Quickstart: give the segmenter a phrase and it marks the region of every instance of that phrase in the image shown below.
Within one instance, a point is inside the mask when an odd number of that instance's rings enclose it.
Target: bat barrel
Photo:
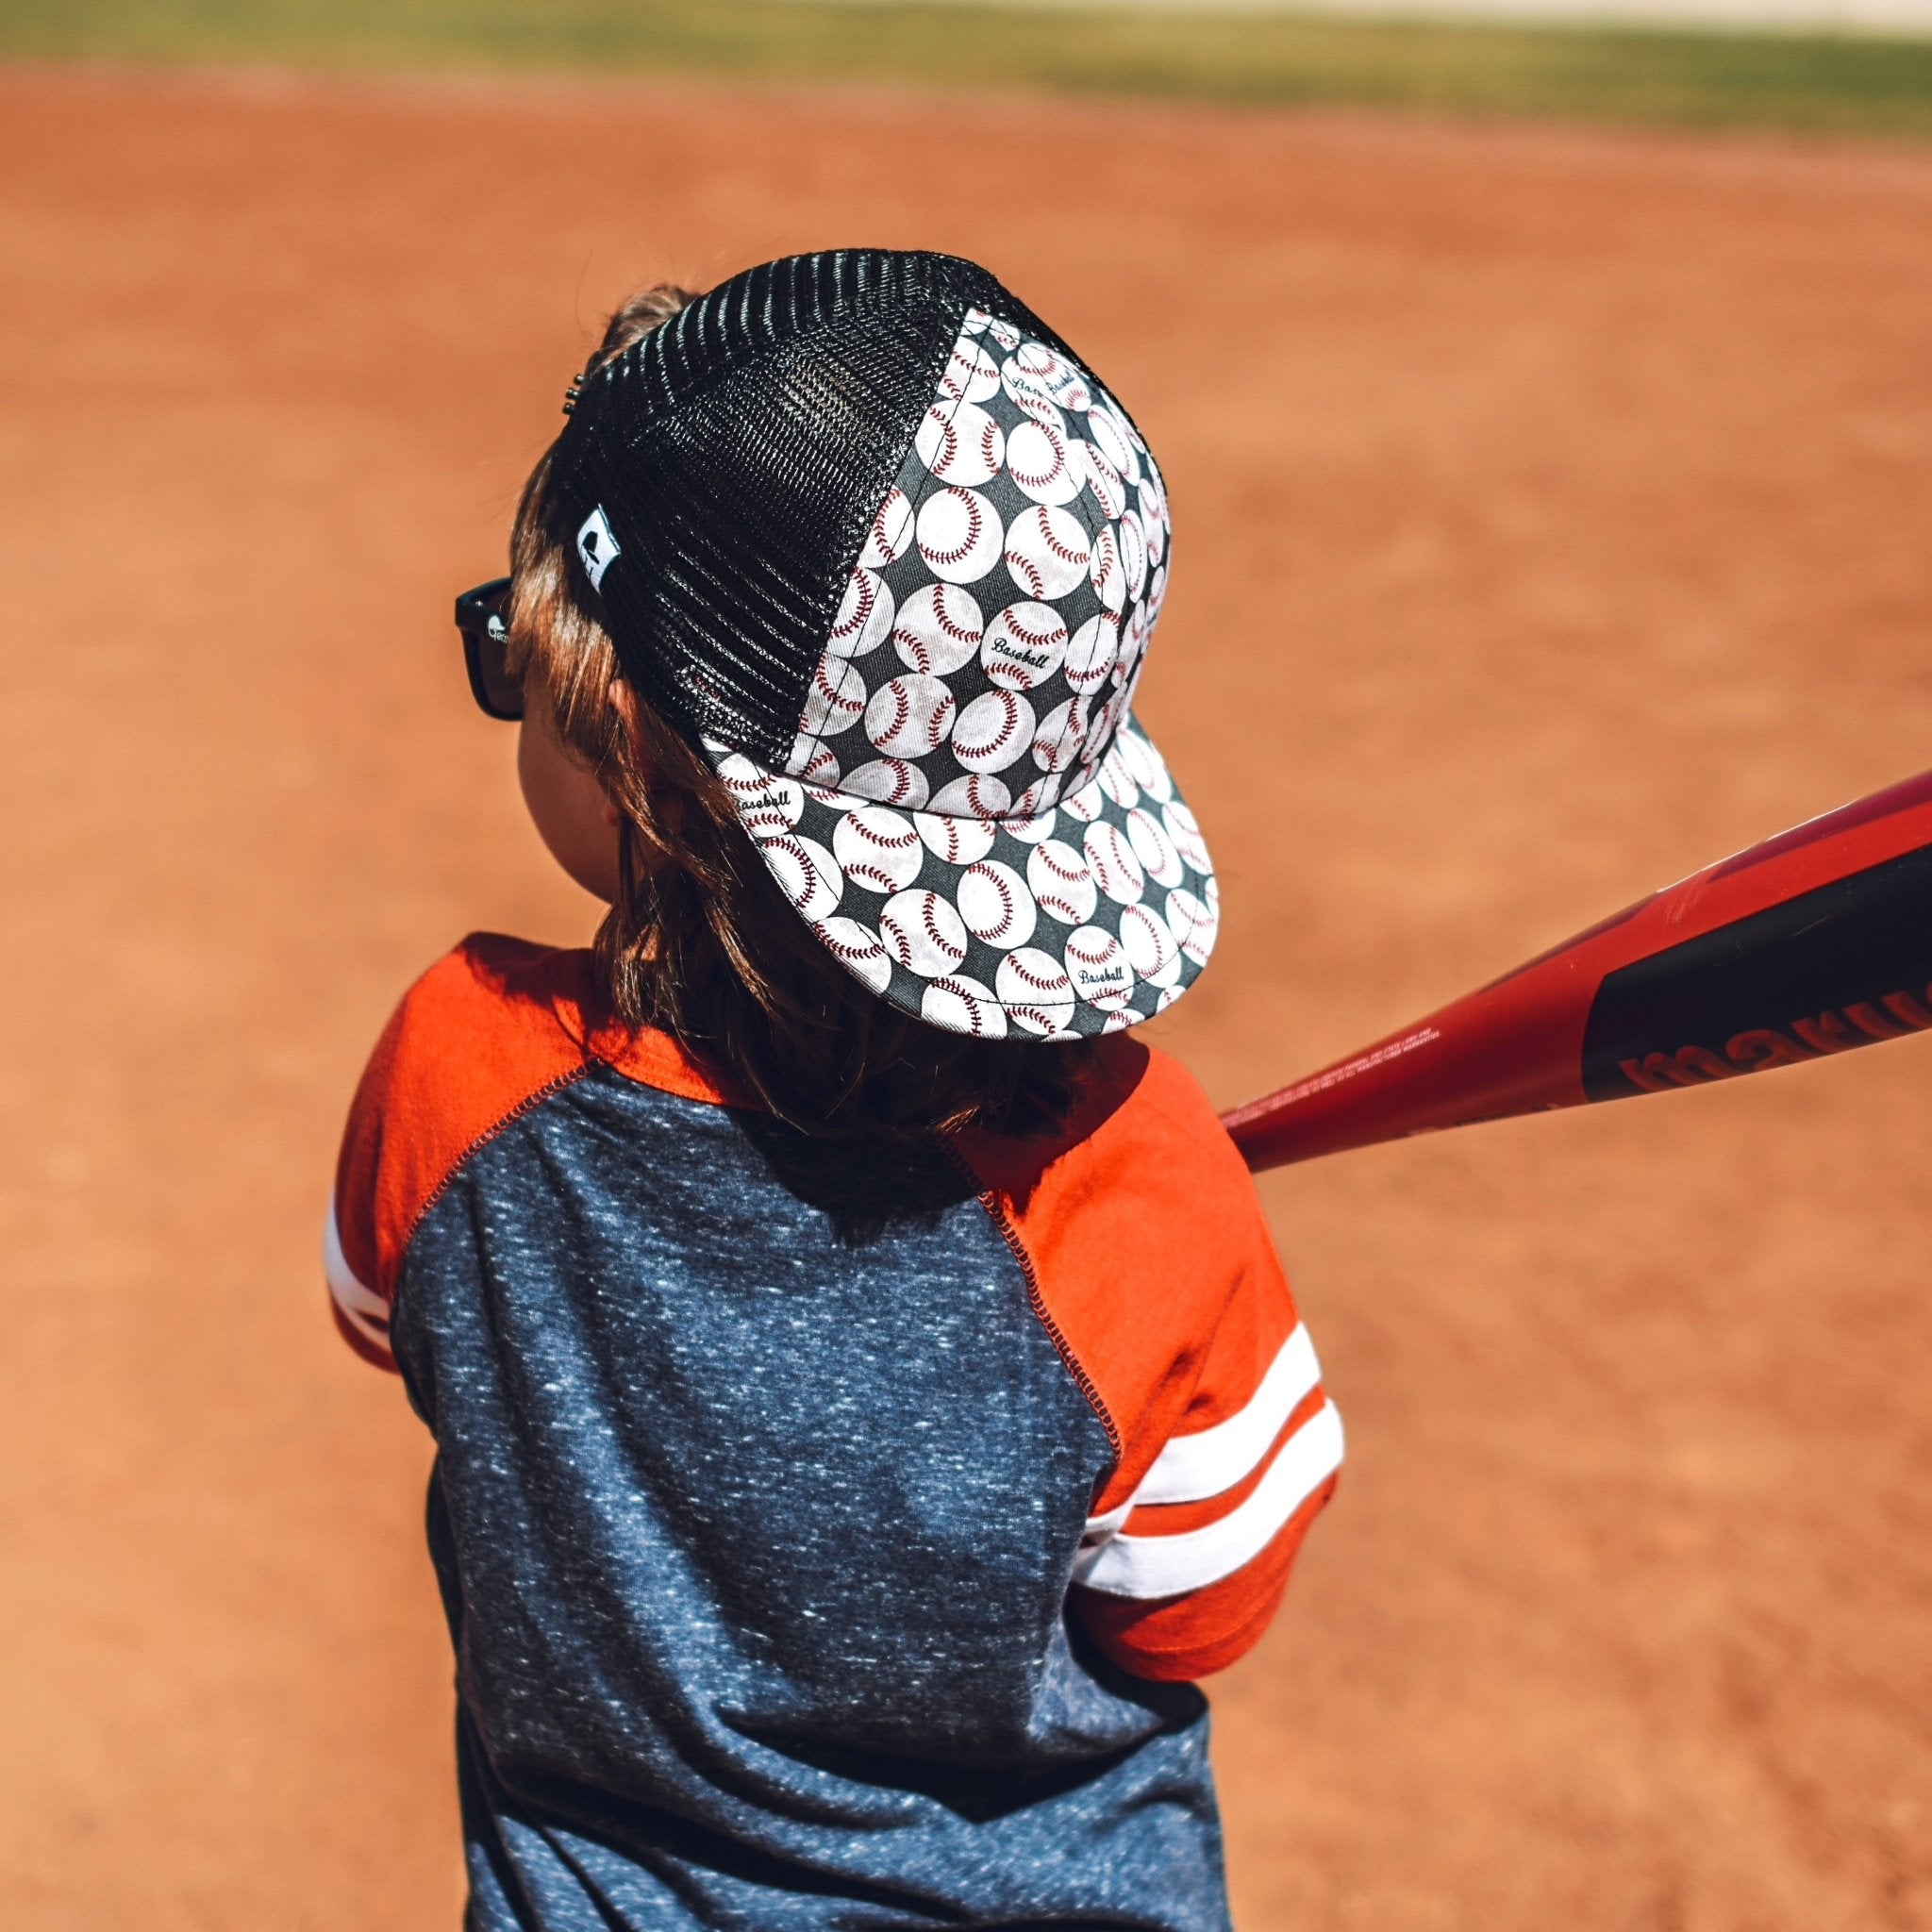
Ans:
[[[1785,833],[1656,894],[1372,1047],[1224,1118],[1251,1167],[1259,1169],[1445,1126],[1717,1081],[1932,1029],[1932,772]]]

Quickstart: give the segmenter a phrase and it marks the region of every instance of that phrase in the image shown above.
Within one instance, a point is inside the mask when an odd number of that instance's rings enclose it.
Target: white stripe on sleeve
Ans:
[[[389,1309],[380,1297],[358,1279],[347,1260],[341,1247],[335,1208],[331,1200],[324,1231],[324,1264],[325,1279],[336,1307],[357,1333],[381,1350],[390,1350]]]
[[[1083,1549],[1074,1565],[1074,1581],[1101,1593],[1137,1599],[1161,1599],[1202,1589],[1233,1574],[1262,1552],[1295,1511],[1339,1466],[1342,1458],[1343,1434],[1338,1410],[1326,1402],[1288,1439],[1252,1494],[1223,1518],[1199,1528],[1173,1535],[1137,1536],[1119,1532]]]
[[[1240,1411],[1208,1429],[1169,1440],[1133,1496],[1135,1505],[1200,1501],[1219,1494],[1244,1479],[1267,1456],[1294,1408],[1316,1388],[1320,1378],[1319,1363],[1306,1327],[1298,1324],[1283,1343],[1254,1395]]]

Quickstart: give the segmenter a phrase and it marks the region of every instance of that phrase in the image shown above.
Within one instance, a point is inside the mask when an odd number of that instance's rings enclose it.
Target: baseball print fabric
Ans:
[[[1166,585],[1170,544],[1165,489],[1139,429],[1091,375],[1056,348],[976,306],[969,309],[895,478],[874,512],[804,698],[790,756],[776,772],[709,736],[704,741],[776,882],[834,956],[878,994],[932,1024],[971,1035],[1064,1038],[1116,1031],[1162,1010],[1199,975],[1217,936],[1219,890],[1197,824],[1130,706]]]

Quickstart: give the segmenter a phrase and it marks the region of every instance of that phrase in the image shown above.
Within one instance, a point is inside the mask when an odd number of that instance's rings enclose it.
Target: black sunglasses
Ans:
[[[510,674],[507,662],[508,628],[507,612],[511,578],[503,576],[469,591],[456,598],[455,621],[462,638],[469,683],[475,702],[487,716],[503,721],[519,721],[525,714],[521,681]]]

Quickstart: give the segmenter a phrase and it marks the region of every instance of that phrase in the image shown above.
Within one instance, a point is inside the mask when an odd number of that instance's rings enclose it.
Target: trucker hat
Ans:
[[[1218,885],[1195,821],[1131,704],[1168,579],[1170,523],[1161,474],[1132,419],[1077,355],[981,267],[936,253],[851,249],[791,257],[734,275],[572,387],[569,420],[551,455],[553,501],[587,592],[630,680],[705,750],[776,884],[828,951],[878,996],[934,1025],[965,1034],[1057,1039],[1115,1032],[1160,1012],[1199,975],[1218,934]]]

